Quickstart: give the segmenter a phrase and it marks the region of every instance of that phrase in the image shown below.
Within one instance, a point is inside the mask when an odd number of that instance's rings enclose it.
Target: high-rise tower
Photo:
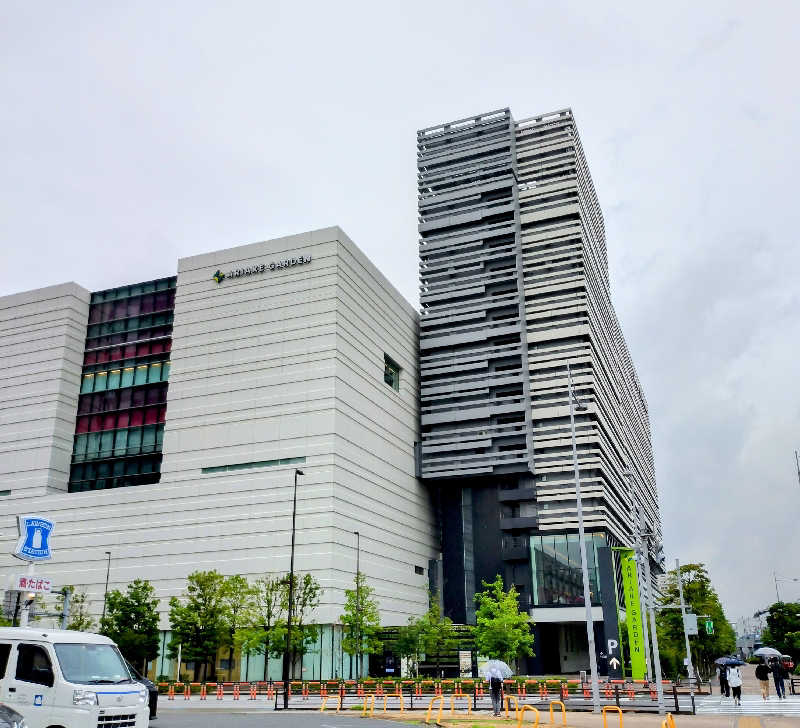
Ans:
[[[420,371],[422,440],[420,473],[437,491],[442,534],[444,610],[456,621],[474,621],[473,593],[498,573],[517,588],[537,623],[537,656],[531,670],[568,672],[588,665],[569,418],[567,363],[571,366],[577,394],[588,408],[575,419],[593,604],[610,585],[598,583],[597,548],[631,544],[635,507],[642,507],[645,523],[660,543],[661,531],[647,405],[611,302],[603,220],[571,110],[563,110],[517,122],[507,108],[418,131],[421,298]],[[593,611],[602,625],[600,606]]]

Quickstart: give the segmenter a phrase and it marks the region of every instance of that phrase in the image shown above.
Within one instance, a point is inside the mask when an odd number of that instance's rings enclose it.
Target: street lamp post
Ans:
[[[287,611],[287,623],[286,642],[283,663],[282,676],[284,695],[284,709],[288,709],[291,635],[292,619],[292,611],[294,592],[294,564],[295,542],[296,509],[297,495],[297,477],[304,474],[303,470],[295,469],[294,478],[292,521],[290,559],[289,587]]]
[[[579,470],[577,454],[574,412],[576,408],[580,411],[585,410],[586,406],[579,402],[575,396],[569,362],[567,366],[572,447],[579,540],[585,606],[587,635],[592,687],[593,713],[600,713],[600,701],[597,662],[595,647],[594,633],[590,587],[586,549]]]
[[[357,681],[361,676],[361,631],[360,616],[361,612],[360,597],[360,534],[357,530],[353,532],[356,537],[356,554],[357,558],[356,581],[356,631],[357,657],[356,661],[357,675]]]
[[[102,613],[101,624],[102,626],[102,619],[104,619],[106,614],[107,597],[109,580],[110,571],[111,555],[111,551],[105,551],[107,558],[107,572],[105,586],[103,608]]]

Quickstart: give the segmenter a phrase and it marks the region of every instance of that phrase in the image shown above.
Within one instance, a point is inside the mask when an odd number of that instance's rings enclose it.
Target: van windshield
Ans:
[[[131,682],[130,675],[119,652],[115,646],[104,644],[79,644],[63,643],[54,645],[61,670],[66,681],[81,684],[115,684]]]

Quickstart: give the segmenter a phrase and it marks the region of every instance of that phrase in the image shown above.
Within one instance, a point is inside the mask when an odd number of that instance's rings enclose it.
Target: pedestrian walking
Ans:
[[[497,717],[501,715],[503,699],[503,679],[510,677],[513,673],[506,663],[500,660],[490,660],[483,669],[484,678],[489,682],[494,716]]]
[[[779,699],[786,699],[784,682],[786,671],[782,664],[781,660],[777,658],[772,658],[770,665],[770,668],[772,672],[776,691]]]
[[[727,681],[727,667],[721,664],[718,668],[718,674],[720,689],[720,694],[726,697],[730,697],[730,688]]]
[[[763,700],[768,700],[769,690],[769,682],[770,670],[766,663],[762,662],[756,666],[755,675],[758,681],[759,681],[761,693]]]
[[[728,666],[726,676],[728,684],[732,690],[733,697],[735,706],[741,705],[741,698],[742,678],[738,666]]]

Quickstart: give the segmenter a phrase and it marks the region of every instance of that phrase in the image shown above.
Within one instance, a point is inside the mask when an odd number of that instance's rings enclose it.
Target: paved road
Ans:
[[[150,728],[336,728],[399,728],[410,724],[374,719],[362,719],[358,713],[354,715],[344,715],[294,712],[286,713],[281,712],[273,713],[261,710],[248,713],[224,713],[213,711],[174,710],[162,712],[159,717],[150,723]]]

